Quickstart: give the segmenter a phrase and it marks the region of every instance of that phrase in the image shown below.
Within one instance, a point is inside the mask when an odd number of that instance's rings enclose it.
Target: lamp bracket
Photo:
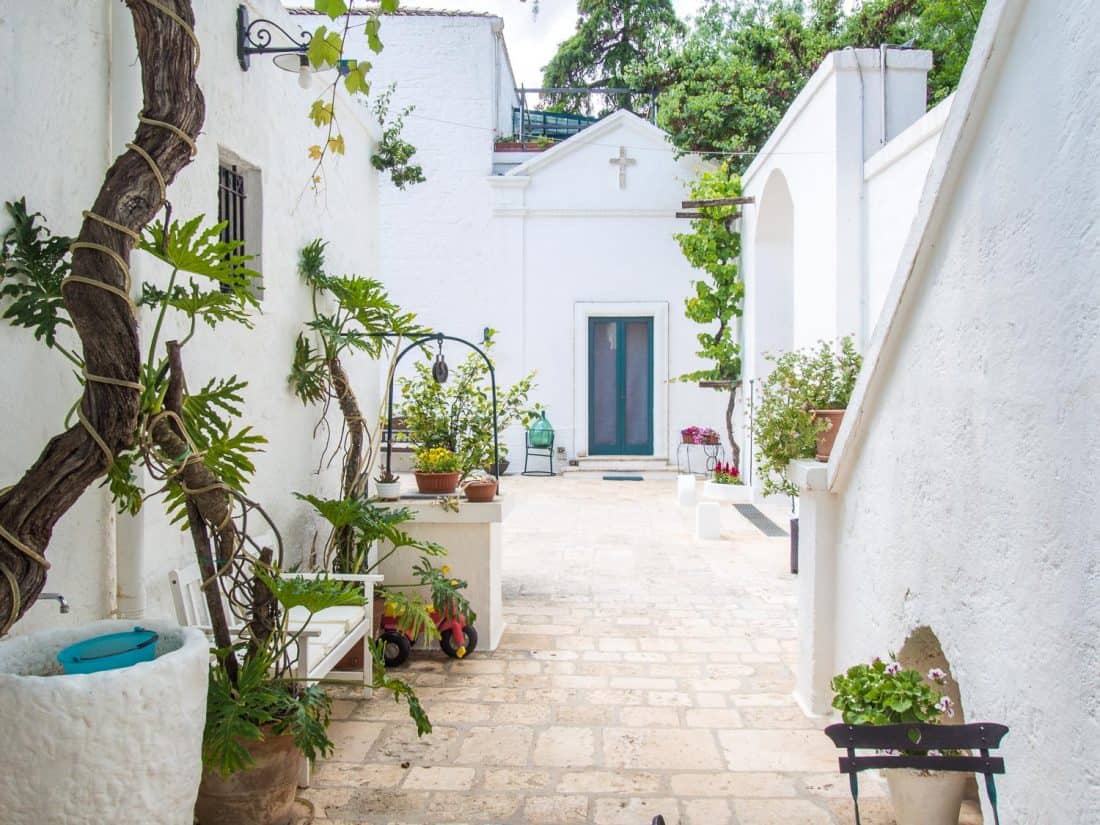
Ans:
[[[237,57],[242,70],[247,71],[250,65],[250,55],[257,54],[297,53],[303,54],[307,51],[313,35],[306,31],[296,37],[271,20],[261,18],[250,21],[246,7],[242,4],[237,7]],[[278,32],[291,44],[284,46],[271,46],[274,31]]]

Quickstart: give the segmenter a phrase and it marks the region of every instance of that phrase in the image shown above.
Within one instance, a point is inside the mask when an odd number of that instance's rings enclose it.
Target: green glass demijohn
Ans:
[[[545,448],[552,446],[554,435],[554,431],[551,425],[547,419],[545,411],[540,411],[538,419],[535,422],[529,429],[529,442],[532,447]]]

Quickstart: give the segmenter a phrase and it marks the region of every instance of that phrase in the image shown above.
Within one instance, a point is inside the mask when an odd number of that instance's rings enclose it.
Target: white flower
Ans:
[[[897,662],[892,662],[885,667],[885,673],[890,676],[894,676],[901,672],[902,668],[901,664]]]
[[[941,669],[937,668],[933,668],[928,671],[927,678],[932,681],[937,682],[943,682],[946,678],[946,673]]]
[[[935,707],[941,712],[945,714],[949,717],[954,717],[954,705],[951,699],[947,696],[943,696]]]
[[[943,756],[943,754],[940,750],[932,749],[927,751],[927,756]]]
[[[900,751],[892,749],[883,749],[878,752],[884,756],[895,757],[901,755]]]

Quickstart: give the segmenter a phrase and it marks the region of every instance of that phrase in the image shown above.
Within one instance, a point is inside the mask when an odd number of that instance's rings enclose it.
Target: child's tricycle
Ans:
[[[478,638],[474,625],[466,625],[463,614],[455,614],[450,618],[433,609],[429,611],[439,635],[439,643],[441,648],[449,657],[461,659],[476,649]],[[397,616],[385,615],[382,621],[382,632],[380,636],[384,644],[385,663],[387,668],[399,666],[407,660],[410,654],[412,645],[418,639],[398,629]]]

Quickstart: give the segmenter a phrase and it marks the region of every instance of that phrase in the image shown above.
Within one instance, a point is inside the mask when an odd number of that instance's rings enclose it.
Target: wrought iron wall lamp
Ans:
[[[298,74],[299,86],[306,89],[310,88],[313,76],[316,72],[310,64],[306,53],[312,40],[312,33],[302,31],[296,38],[274,21],[263,18],[249,20],[247,8],[242,4],[237,7],[237,57],[242,70],[247,71],[250,67],[250,57],[255,54],[274,54],[273,62],[281,69]],[[340,60],[337,68],[341,75],[347,74],[349,66],[347,60]],[[276,32],[286,41],[287,45],[271,45]]]

